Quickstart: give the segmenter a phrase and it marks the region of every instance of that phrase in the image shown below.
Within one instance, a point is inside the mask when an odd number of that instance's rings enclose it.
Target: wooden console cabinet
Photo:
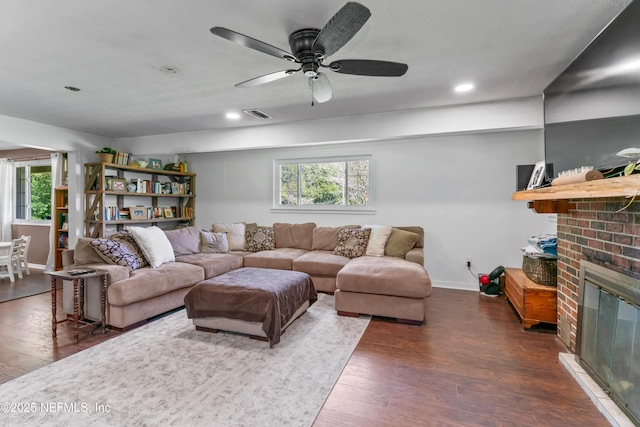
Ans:
[[[517,312],[521,319],[523,327],[527,329],[540,323],[557,324],[557,287],[539,285],[527,278],[522,269],[512,268],[505,268],[506,281],[505,286],[505,294]]]

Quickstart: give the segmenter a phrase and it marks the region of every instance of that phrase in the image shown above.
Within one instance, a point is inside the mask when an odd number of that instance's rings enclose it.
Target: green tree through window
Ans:
[[[15,213],[16,219],[29,220],[49,220],[51,216],[52,177],[50,164],[43,164],[40,160],[32,164],[26,163],[16,167],[16,211]]]
[[[279,180],[279,205],[284,206],[368,206],[370,189],[369,180],[369,159],[341,159],[334,161],[281,161],[278,166]]]

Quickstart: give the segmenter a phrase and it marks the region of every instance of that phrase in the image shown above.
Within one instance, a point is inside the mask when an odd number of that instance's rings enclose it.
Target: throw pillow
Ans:
[[[175,256],[195,254],[200,252],[200,231],[198,227],[194,226],[190,226],[172,230],[166,230],[164,231],[172,246]]]
[[[402,230],[395,228],[393,228],[385,247],[385,255],[396,257],[404,258],[409,251],[413,248],[420,237],[417,233]]]
[[[127,246],[117,241],[106,238],[91,239],[90,244],[106,263],[117,265],[126,266],[131,271],[135,270],[141,267],[141,264],[139,260],[127,247]]]
[[[120,242],[123,245],[132,253],[139,260],[141,268],[149,265],[140,248],[135,240],[131,234],[128,230],[121,230],[108,237],[109,239]]]
[[[229,250],[245,251],[246,240],[245,235],[246,227],[245,223],[235,223],[231,224],[212,224],[212,231],[215,233],[226,233],[229,246]]]
[[[251,229],[246,231],[246,245],[245,249],[252,252],[256,252],[264,250],[271,250],[275,249],[275,232],[273,227],[261,227],[259,228]]]
[[[202,230],[200,233],[201,245],[200,249],[202,253],[225,253],[229,252],[229,246],[226,233],[215,233],[207,231]]]
[[[338,236],[338,243],[333,252],[334,255],[339,255],[351,258],[359,257],[365,255],[367,246],[371,232],[371,228],[361,228],[357,229],[344,229],[339,231]]]
[[[341,229],[351,228],[350,229],[360,228],[360,225],[345,225],[347,226],[331,227],[318,227],[313,230],[312,239],[312,250],[320,250],[333,251],[337,245],[338,241],[338,234]]]
[[[392,226],[368,225],[364,225],[363,228],[371,228],[371,234],[366,251],[366,255],[373,256],[384,256],[385,252],[385,246],[390,235],[392,231]]]
[[[128,229],[152,268],[156,268],[166,262],[171,262],[175,261],[175,257],[173,249],[169,240],[163,230],[156,226],[146,227],[148,228],[138,227],[130,227]]]

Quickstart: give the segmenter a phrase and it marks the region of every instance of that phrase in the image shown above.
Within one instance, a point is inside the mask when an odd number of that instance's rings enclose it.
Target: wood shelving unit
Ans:
[[[62,263],[62,252],[68,248],[68,193],[68,187],[56,187],[54,190],[54,206],[53,210],[54,220],[54,240],[53,244],[54,248],[54,270],[60,270],[63,268]]]
[[[195,196],[196,174],[119,165],[108,163],[85,163],[85,236],[90,237],[101,237],[106,236],[108,227],[113,226],[117,229],[121,229],[125,225],[157,225],[163,223],[171,223],[188,222],[189,226],[195,224]],[[173,182],[187,185],[189,190],[184,193],[177,193],[165,194],[161,193],[118,191],[107,189],[107,172],[115,173],[115,178],[128,180],[132,177],[142,177],[150,181]],[[161,217],[138,219],[113,219],[105,220],[107,207],[116,206],[120,211],[126,207],[149,207],[156,208],[175,204],[180,212],[187,212],[191,214],[169,218]],[[107,202],[115,199],[115,203]]]

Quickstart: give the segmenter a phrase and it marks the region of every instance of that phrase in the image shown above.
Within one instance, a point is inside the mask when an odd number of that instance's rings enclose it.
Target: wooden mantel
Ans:
[[[526,201],[545,200],[556,200],[594,198],[623,197],[632,197],[640,193],[640,174],[635,174],[629,176],[590,181],[574,184],[570,184],[558,186],[554,186],[538,189],[514,192],[511,200],[522,200]]]
[[[604,198],[615,197],[632,197],[640,194],[640,173],[628,176],[604,179],[584,182],[575,184],[571,184],[547,187],[539,189],[520,191],[513,193],[512,200],[516,200],[529,201],[529,208],[534,209],[538,213],[567,213],[569,208],[568,201],[572,199]]]

